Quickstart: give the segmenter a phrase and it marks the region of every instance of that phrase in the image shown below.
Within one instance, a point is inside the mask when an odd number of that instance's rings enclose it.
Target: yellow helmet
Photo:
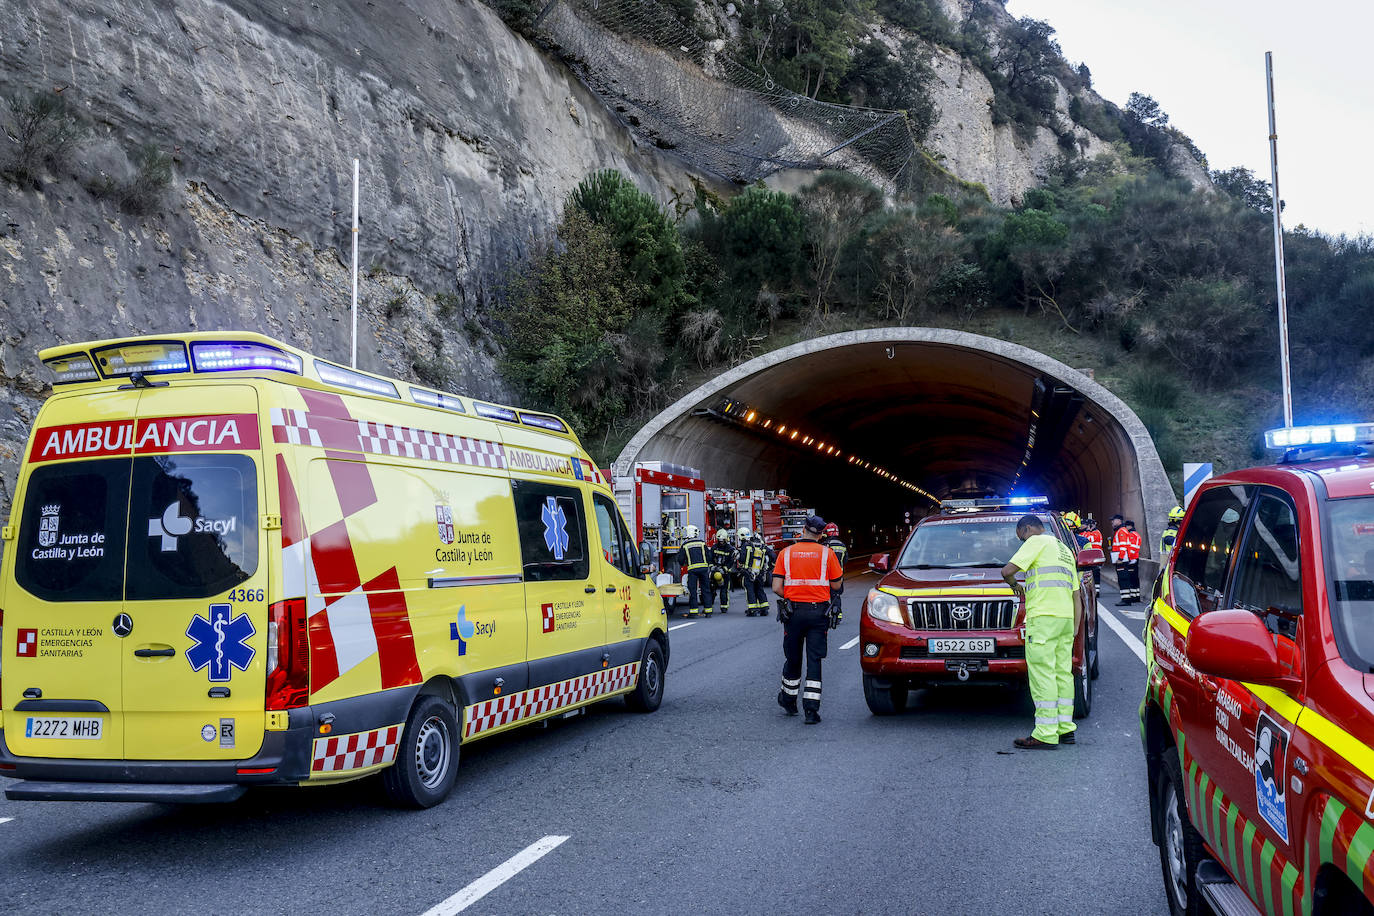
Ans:
[[[1186,513],[1183,507],[1177,505],[1169,511],[1168,516],[1169,521],[1174,522],[1181,522],[1185,516]]]
[[[1081,519],[1077,513],[1073,511],[1069,511],[1064,513],[1062,517],[1065,522],[1071,529],[1076,530],[1080,529],[1082,525]]]
[[[684,527],[683,532],[686,539],[691,540],[697,539],[699,535],[699,530],[697,526],[693,525],[688,525]]]
[[[723,583],[724,579],[723,572],[719,569],[715,569],[712,573],[711,577],[713,582],[718,585]]]

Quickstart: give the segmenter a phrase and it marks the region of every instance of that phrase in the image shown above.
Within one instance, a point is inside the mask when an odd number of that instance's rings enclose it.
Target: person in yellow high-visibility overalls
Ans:
[[[1022,545],[1001,571],[1003,577],[1025,604],[1026,644],[1025,650],[1030,691],[1035,707],[1034,729],[1029,737],[1015,739],[1014,746],[1024,749],[1057,749],[1059,744],[1076,744],[1073,716],[1074,684],[1072,668],[1072,649],[1077,626],[1083,612],[1075,555],[1071,549],[1056,537],[1045,533],[1043,521],[1035,515],[1026,515],[1018,520],[1016,534]],[[1016,581],[1016,574],[1025,571],[1024,586]]]

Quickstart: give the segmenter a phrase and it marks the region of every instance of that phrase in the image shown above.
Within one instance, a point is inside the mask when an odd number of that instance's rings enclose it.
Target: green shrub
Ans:
[[[127,212],[138,215],[154,212],[162,205],[173,178],[172,157],[153,144],[144,144],[133,156],[135,174],[117,190],[120,206]]]
[[[1130,392],[1133,400],[1143,408],[1155,409],[1161,411],[1170,411],[1177,407],[1183,391],[1177,381],[1165,374],[1158,372],[1146,372],[1136,375],[1130,382]]]
[[[68,164],[71,155],[85,136],[85,128],[60,95],[46,92],[36,92],[28,96],[14,95],[7,99],[7,114],[1,131],[5,144],[0,150],[0,172],[24,187],[36,187],[44,169],[60,170]]]

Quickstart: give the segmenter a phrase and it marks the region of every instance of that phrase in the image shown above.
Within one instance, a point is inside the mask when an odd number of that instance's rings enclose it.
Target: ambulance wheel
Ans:
[[[1089,717],[1092,709],[1093,691],[1093,681],[1090,662],[1085,658],[1081,671],[1075,673],[1073,717],[1077,719],[1083,719]]]
[[[905,680],[898,679],[885,686],[874,676],[863,674],[863,689],[866,702],[872,714],[878,716],[893,715],[906,709],[910,686]]]
[[[394,764],[382,772],[383,786],[389,798],[397,804],[417,808],[429,808],[447,798],[455,782],[459,755],[459,733],[454,713],[450,705],[438,696],[427,695],[419,698],[405,725]]]
[[[659,708],[663,698],[665,669],[661,644],[655,638],[650,638],[647,642],[638,675],[638,679],[633,691],[626,695],[626,702],[631,709],[641,712],[652,712]]]
[[[1183,790],[1183,780],[1180,760],[1175,748],[1169,747],[1163,751],[1159,778],[1154,795],[1161,832],[1159,850],[1166,895],[1172,916],[1198,916],[1209,911],[1201,900],[1195,884],[1197,867],[1206,855],[1202,837],[1190,822]]]

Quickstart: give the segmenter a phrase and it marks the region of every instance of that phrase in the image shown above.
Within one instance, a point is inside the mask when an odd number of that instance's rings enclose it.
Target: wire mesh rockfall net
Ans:
[[[826,103],[793,93],[714,48],[654,0],[553,0],[541,13],[534,27],[536,37],[559,55],[590,88],[638,134],[663,149],[671,150],[699,168],[727,180],[748,183],[787,168],[841,168],[857,172],[897,193],[910,192],[920,180],[923,161],[904,112]]]

